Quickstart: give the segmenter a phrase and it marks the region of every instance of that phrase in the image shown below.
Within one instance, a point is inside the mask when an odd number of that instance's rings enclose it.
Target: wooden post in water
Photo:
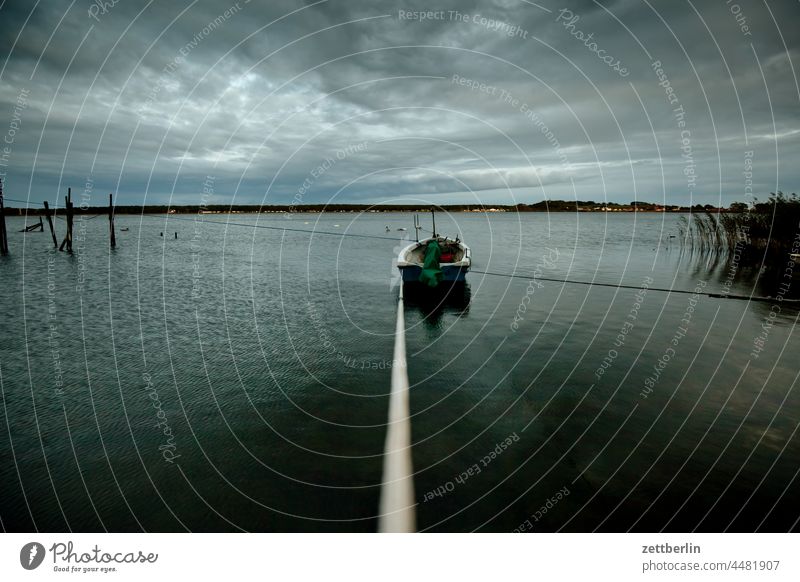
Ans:
[[[108,216],[109,220],[110,238],[110,247],[115,249],[116,245],[114,222],[113,196],[113,195],[114,194],[109,193],[109,212]]]
[[[67,222],[68,234],[67,249],[69,253],[73,252],[72,246],[73,238],[73,215],[74,209],[73,204],[71,198],[71,188],[68,188],[68,197]]]
[[[40,215],[39,222],[29,225],[27,225],[22,229],[18,232],[23,232],[27,233],[34,232],[38,230],[43,232],[43,224]]]
[[[7,236],[3,198],[2,181],[0,179],[0,255],[6,255],[9,253],[8,249]]]
[[[53,242],[55,248],[58,248],[58,244],[56,235],[54,231],[54,228],[48,202],[44,200],[45,215],[48,223],[52,238]]]
[[[65,207],[66,211],[66,215],[67,231],[65,237],[58,250],[64,250],[65,246],[68,253],[72,253],[72,238],[73,216],[73,206],[71,200],[71,188],[68,188],[68,193],[66,197],[66,203]]]

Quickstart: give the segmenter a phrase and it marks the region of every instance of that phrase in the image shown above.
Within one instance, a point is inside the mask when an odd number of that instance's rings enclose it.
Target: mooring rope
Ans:
[[[386,533],[410,533],[415,531],[416,525],[411,444],[409,393],[410,389],[407,370],[404,318],[403,286],[401,283],[398,301],[393,366],[392,364],[391,388],[386,436],[383,461],[383,472],[379,508],[378,532]]]
[[[755,296],[739,295],[714,292],[699,292],[692,290],[677,289],[653,287],[647,287],[647,291],[705,296],[712,298],[770,302],[776,301],[792,303],[800,303],[800,299],[780,298],[768,296]],[[511,278],[515,278],[540,281],[557,282],[568,284],[638,290],[643,288],[639,286],[621,284],[574,280],[527,275],[500,273],[470,269],[472,273]]]
[[[476,270],[472,269],[471,272],[485,275],[532,280],[530,279],[568,284],[639,290],[638,286],[613,283],[607,283],[556,278],[537,277],[513,273],[502,273]],[[397,238],[382,236],[351,233],[295,229],[290,228],[223,221],[202,220],[202,222],[257,228],[339,236],[344,237],[357,237],[397,241]],[[711,298],[768,302],[772,302],[779,299],[768,296],[753,296],[708,292],[697,293],[691,290],[649,287],[649,290],[660,292],[692,295],[695,294]],[[781,298],[781,302],[792,303],[800,303],[800,299]],[[196,219],[180,218],[169,214],[169,219],[194,221]],[[162,215],[145,215],[159,217]]]
[[[43,203],[41,202],[29,201],[10,198],[3,196],[3,200],[6,201],[10,201],[22,203],[27,204],[34,204],[43,205]]]
[[[387,240],[397,242],[399,239],[395,237],[390,237],[374,235],[315,230],[290,228],[286,227],[272,226],[224,221],[219,221],[203,219],[177,217],[173,215],[143,214],[141,216],[155,217],[160,218],[165,215],[170,220],[189,221],[202,223],[219,224],[229,226],[237,226],[291,232],[296,232],[312,234],[327,235]]]
[[[32,205],[36,205],[43,206],[43,202],[29,201],[22,200],[18,199],[9,198],[4,196],[2,200],[5,200],[27,204]],[[96,218],[100,216],[107,216],[107,213],[100,213],[102,214],[97,214],[88,218],[84,218],[85,214],[77,214],[78,219],[89,220]],[[65,220],[65,218],[61,216],[57,215],[56,211],[60,209],[56,205],[50,209],[54,212],[53,217],[57,219]],[[62,207],[61,210],[65,210]]]
[[[302,229],[225,221],[209,220],[204,218],[198,222],[205,223],[291,232],[346,237],[364,238],[396,241],[401,240],[395,237],[327,231]],[[472,269],[471,272],[484,275],[531,280],[554,282],[567,284],[638,290],[639,286],[621,284],[533,276],[514,273],[502,273]],[[710,298],[765,302],[800,303],[800,299],[782,298],[767,296],[754,296],[709,292],[696,292],[692,290],[648,287],[648,290],[658,292],[706,296]],[[197,218],[185,218],[172,215],[154,214],[140,214],[152,218],[167,218],[171,220],[188,221],[196,222]],[[20,200],[5,197],[5,200],[30,204],[43,204],[36,202]],[[90,218],[95,218],[106,214],[102,214]],[[422,229],[428,233],[427,229]]]

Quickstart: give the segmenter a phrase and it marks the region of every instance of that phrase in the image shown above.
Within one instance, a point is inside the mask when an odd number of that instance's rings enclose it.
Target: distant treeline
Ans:
[[[733,203],[730,208],[719,208],[709,205],[680,206],[666,205],[635,201],[628,204],[608,203],[604,202],[551,200],[528,204],[506,205],[464,204],[427,206],[395,204],[390,205],[344,204],[264,205],[212,205],[208,206],[192,205],[171,206],[167,205],[147,205],[143,206],[127,205],[116,206],[114,212],[118,214],[161,214],[236,213],[290,213],[381,212],[428,212],[432,209],[445,212],[626,212],[640,211],[661,212],[704,212],[708,211],[741,212],[748,208],[743,203]],[[73,212],[78,215],[108,214],[108,206],[97,207],[93,206],[82,208],[76,205]],[[24,208],[6,207],[6,215],[26,214]],[[27,215],[44,214],[44,208],[28,207]]]

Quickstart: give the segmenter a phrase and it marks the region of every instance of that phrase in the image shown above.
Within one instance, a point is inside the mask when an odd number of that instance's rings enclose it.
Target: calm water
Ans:
[[[146,531],[374,531],[388,400],[397,289],[391,289],[397,241],[317,235],[205,223],[183,218],[119,216],[116,249],[109,253],[105,218],[76,222],[75,255],[51,251],[48,233],[19,234],[23,219],[9,218],[11,257],[0,259],[0,363],[3,409],[0,419],[0,516],[4,530]],[[799,421],[796,313],[787,307],[771,321],[769,304],[637,290],[652,278],[648,286],[726,291],[727,270],[710,270],[678,251],[676,215],[528,214],[438,214],[439,232],[461,236],[472,248],[475,271],[535,273],[540,276],[632,285],[634,289],[573,285],[470,274],[467,294],[439,307],[413,302],[406,310],[418,527],[435,531],[533,531],[778,530],[797,529],[800,455],[796,433]],[[205,216],[211,220],[398,237],[397,227],[412,227],[411,215]],[[729,288],[730,293],[751,293],[754,283],[740,270]],[[759,358],[750,355],[766,318],[771,322]]]

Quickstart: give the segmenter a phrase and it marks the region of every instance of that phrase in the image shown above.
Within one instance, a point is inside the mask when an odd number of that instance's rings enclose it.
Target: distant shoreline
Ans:
[[[176,206],[160,205],[134,206],[117,206],[113,211],[118,215],[132,215],[155,214],[161,215],[176,214],[279,214],[285,215],[331,213],[395,213],[399,212],[426,213],[431,211],[431,206],[391,205],[371,205],[349,204],[321,205],[285,205],[265,206],[253,205],[217,205],[211,206],[189,205]],[[522,204],[509,206],[497,205],[448,205],[436,206],[435,210],[441,212],[511,213],[534,212],[569,212],[628,213],[640,212],[661,213],[718,212],[732,212],[728,209],[697,205],[693,207],[677,206],[663,206],[646,203],[640,203],[636,205],[606,204],[587,202],[548,201],[530,205]],[[5,206],[5,216],[44,215],[44,208],[30,208]],[[74,211],[76,215],[108,214],[108,206],[94,206],[82,208],[75,205]],[[57,213],[64,213],[64,208],[57,208]]]

